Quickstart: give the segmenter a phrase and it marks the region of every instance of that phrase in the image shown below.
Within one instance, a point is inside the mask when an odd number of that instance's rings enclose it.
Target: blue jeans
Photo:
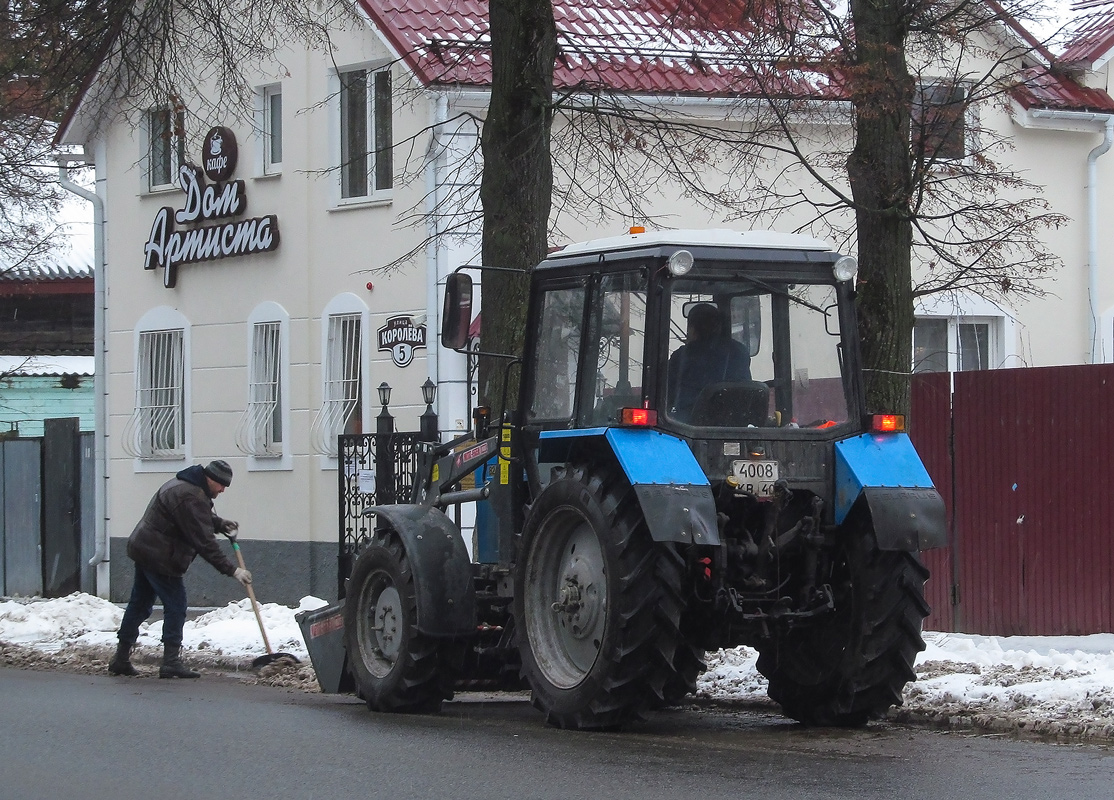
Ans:
[[[156,596],[162,601],[164,612],[162,639],[163,645],[180,646],[183,639],[183,630],[187,612],[187,597],[183,578],[160,575],[143,569],[136,564],[134,581],[130,598],[124,613],[118,636],[119,641],[132,644],[138,639],[140,625],[151,616]]]

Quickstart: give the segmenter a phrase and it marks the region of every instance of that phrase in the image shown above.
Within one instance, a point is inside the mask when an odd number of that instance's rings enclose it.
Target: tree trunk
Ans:
[[[866,378],[867,412],[908,413],[913,320],[911,273],[912,224],[910,214],[911,180],[910,115],[914,86],[904,57],[908,30],[902,4],[896,0],[851,0],[857,46],[849,84],[856,121],[856,142],[848,161],[848,173],[856,210],[859,267],[858,288],[858,319]]]
[[[545,257],[553,178],[550,147],[556,30],[550,0],[489,0],[492,50],[492,92],[481,140],[484,163],[480,192],[483,211],[482,261],[485,266],[530,270]],[[483,351],[520,355],[523,346],[528,285],[528,276],[486,271],[483,276],[481,307]],[[496,420],[503,409],[504,395],[509,408],[517,407],[518,369],[507,370],[507,359],[480,358],[479,400],[491,407]],[[511,379],[504,388],[504,377]]]

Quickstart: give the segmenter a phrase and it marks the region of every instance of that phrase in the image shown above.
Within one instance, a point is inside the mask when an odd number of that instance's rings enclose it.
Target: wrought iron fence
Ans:
[[[345,597],[345,584],[355,558],[370,539],[375,523],[374,518],[366,515],[366,510],[377,504],[406,503],[410,501],[417,461],[417,443],[422,439],[419,432],[395,432],[342,435],[338,436],[339,524],[338,580],[338,598]]]

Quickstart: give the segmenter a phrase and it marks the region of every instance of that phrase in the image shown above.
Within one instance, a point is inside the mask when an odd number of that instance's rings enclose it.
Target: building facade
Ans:
[[[132,576],[124,542],[155,489],[182,467],[225,457],[236,471],[232,488],[217,501],[219,514],[240,521],[243,547],[263,601],[295,602],[307,593],[330,599],[336,592],[338,433],[373,431],[380,384],[392,386],[391,408],[401,429],[417,429],[424,380],[438,384],[436,408],[445,435],[467,428],[469,402],[466,360],[436,343],[441,291],[448,273],[479,258],[478,226],[448,229],[478,209],[478,135],[487,100],[486,8],[470,2],[445,15],[432,0],[395,4],[363,0],[364,23],[336,33],[332,55],[292,47],[273,63],[257,65],[253,107],[217,118],[199,118],[185,96],[182,108],[152,106],[140,120],[113,114],[102,96],[87,90],[72,107],[58,141],[81,147],[96,171],[103,395],[99,592],[123,600]],[[1065,262],[1046,297],[1009,308],[962,292],[924,300],[919,304],[914,359],[918,369],[961,369],[1048,365],[1114,359],[1114,289],[1110,254],[1091,244],[1099,229],[1092,217],[1114,207],[1114,160],[1096,155],[1114,130],[1114,103],[1105,91],[1105,61],[1082,58],[1079,74],[1019,87],[1009,107],[986,108],[982,121],[1012,138],[1017,159],[1068,223],[1049,232],[1048,247]],[[722,76],[647,50],[648,67],[616,66],[607,84],[696,119],[732,126]],[[674,186],[646,187],[645,203],[669,227],[765,227],[707,212]],[[556,209],[557,244],[619,232],[643,220],[614,215],[597,219]],[[567,3],[559,16],[562,41],[613,36],[599,26],[624,26],[597,8]],[[239,597],[238,588],[202,565],[191,571],[191,601],[207,606]],[[578,86],[578,61],[565,56],[558,65],[558,85]],[[591,168],[559,153],[566,171]],[[829,123],[850,134],[839,111]],[[1019,34],[1003,25],[1003,41]],[[802,220],[781,219],[787,231]]]

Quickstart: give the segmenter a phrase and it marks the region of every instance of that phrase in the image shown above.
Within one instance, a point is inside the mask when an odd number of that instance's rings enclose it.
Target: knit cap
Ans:
[[[203,470],[206,476],[225,487],[230,486],[233,474],[231,467],[226,461],[218,459],[210,462]]]

